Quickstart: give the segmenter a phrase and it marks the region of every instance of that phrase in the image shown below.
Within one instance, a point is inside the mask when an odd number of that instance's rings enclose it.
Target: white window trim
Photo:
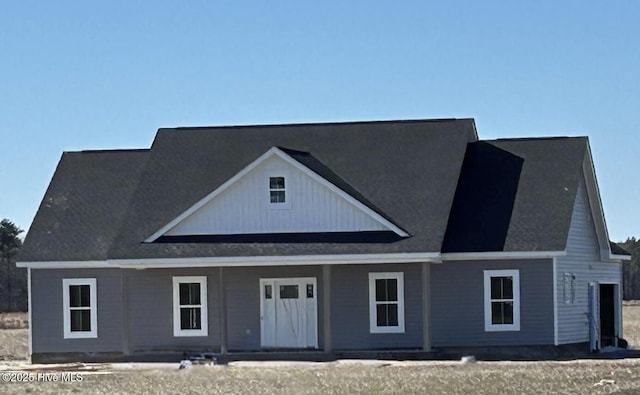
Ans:
[[[173,276],[173,331],[174,337],[208,336],[208,321],[207,298],[207,276]],[[199,283],[200,287],[201,329],[181,329],[180,322],[180,305],[179,284],[181,283]]]
[[[484,270],[484,307],[485,331],[489,332],[500,331],[520,331],[520,291],[519,270]],[[491,320],[491,277],[513,277],[513,324],[493,324]]]
[[[291,192],[290,178],[288,172],[277,172],[275,173],[268,174],[266,183],[267,189],[267,207],[270,209],[291,209]],[[277,203],[272,203],[270,200],[270,194],[272,190],[275,191],[284,191],[285,195],[285,202]],[[270,178],[284,178],[285,188],[281,189],[280,188],[274,189],[270,189]]]
[[[404,306],[404,272],[374,272],[369,274],[369,297],[370,319],[370,333],[405,333]],[[375,294],[376,296],[375,281],[379,279],[393,279],[397,280],[398,304],[398,326],[377,326],[377,316]]]
[[[96,338],[98,337],[97,324],[97,285],[96,278],[74,278],[70,279],[62,279],[63,291],[63,333],[65,339]],[[73,285],[89,285],[90,289],[90,312],[91,331],[71,331],[70,315],[71,307],[70,308],[69,287]]]

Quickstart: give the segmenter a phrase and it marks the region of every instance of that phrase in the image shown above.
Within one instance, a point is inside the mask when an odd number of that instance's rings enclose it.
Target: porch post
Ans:
[[[128,279],[129,269],[121,269],[121,282],[122,312],[122,337],[123,355],[130,355],[131,352],[130,347],[130,324],[129,315],[130,317],[129,299],[128,295],[129,291],[128,286],[129,281]]]
[[[326,264],[322,266],[323,278],[322,277],[323,285],[323,326],[324,348],[324,352],[331,352],[332,350],[331,316],[331,266]]]
[[[224,277],[224,271],[222,267],[219,267],[219,281],[218,288],[220,308],[219,309],[219,322],[220,344],[220,354],[227,354],[227,321],[226,323],[227,316],[226,293]]]
[[[423,351],[431,351],[431,328],[430,326],[431,316],[430,299],[431,301],[430,286],[430,264],[426,262],[422,262],[422,296],[423,330]]]

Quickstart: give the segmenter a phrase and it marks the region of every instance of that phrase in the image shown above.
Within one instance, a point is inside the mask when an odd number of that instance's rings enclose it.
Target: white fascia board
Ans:
[[[609,254],[609,260],[612,261],[616,262],[619,261],[629,261],[633,258],[629,255],[625,255]]]
[[[367,264],[400,263],[418,263],[423,262],[440,263],[439,253],[396,253],[394,254],[354,254],[330,255],[284,256],[209,257],[150,259],[121,259],[108,261],[115,266],[123,268],[131,267],[135,268],[168,267],[233,267],[256,266],[281,266],[314,265]]]
[[[86,261],[47,261],[25,262],[17,262],[16,266],[21,268],[42,269],[64,269],[87,268],[103,268],[114,267],[105,260],[88,260]]]
[[[484,260],[535,259],[552,258],[566,255],[566,251],[532,251],[530,252],[486,252],[464,253],[447,253],[443,254],[431,252],[406,253],[370,254],[309,255],[277,256],[246,256],[212,257],[164,258],[119,259],[84,261],[53,261],[31,262],[19,262],[16,266],[34,269],[69,269],[92,268],[158,268],[181,267],[227,267],[321,265],[407,263],[441,263],[445,261]]]
[[[234,267],[257,266],[281,266],[338,264],[373,264],[396,263],[440,263],[439,253],[395,253],[391,254],[352,254],[330,255],[280,256],[248,256],[214,257],[169,258],[115,259],[101,261],[73,261],[21,262],[19,267],[25,267],[33,269],[59,269],[82,268],[159,268],[182,267]]]
[[[152,242],[170,230],[231,186],[270,157],[275,155],[340,196],[359,209],[363,211],[376,221],[402,237],[409,237],[409,234],[368,207],[344,191],[314,172],[291,157],[277,147],[272,147],[257,159],[228,180],[215,190],[203,198],[166,225],[147,238],[144,242]]]
[[[611,253],[609,242],[609,236],[600,193],[591,152],[590,144],[588,142],[583,165],[583,176],[585,183],[585,187],[589,203],[590,211],[595,227],[597,240],[600,246],[602,259],[606,259]]]
[[[445,253],[441,254],[442,261],[453,261],[476,260],[495,260],[518,259],[533,259],[552,258],[566,255],[566,251],[526,251],[518,252],[520,251],[509,252],[500,251],[496,252],[481,252],[459,253]]]

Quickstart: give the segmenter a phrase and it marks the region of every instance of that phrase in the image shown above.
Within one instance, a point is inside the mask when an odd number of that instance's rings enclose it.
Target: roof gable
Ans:
[[[173,237],[180,236],[270,234],[287,233],[364,232],[390,231],[401,237],[408,237],[407,233],[391,221],[346,182],[308,153],[273,147],[206,196],[193,205],[145,240],[150,243],[162,237],[165,242]],[[285,203],[271,203],[269,199],[269,181],[271,177],[284,177],[286,199]],[[209,241],[213,239],[192,238],[188,239]],[[270,239],[260,236],[261,241]]]
[[[624,254],[624,250],[610,241],[600,194],[596,176],[594,163],[592,158],[590,146],[587,143],[587,147],[582,165],[582,172],[584,179],[590,211],[593,221],[601,259],[604,260],[629,260],[631,256]]]

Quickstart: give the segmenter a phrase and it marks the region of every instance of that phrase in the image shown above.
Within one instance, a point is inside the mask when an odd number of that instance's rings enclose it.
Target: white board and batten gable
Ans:
[[[145,241],[150,242],[162,236],[221,235],[287,233],[361,232],[366,231],[392,231],[402,237],[409,236],[406,232],[349,194],[296,160],[279,148],[273,147],[256,160],[150,237]]]

